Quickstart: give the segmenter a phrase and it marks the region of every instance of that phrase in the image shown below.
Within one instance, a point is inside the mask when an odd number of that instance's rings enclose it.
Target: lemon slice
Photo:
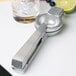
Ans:
[[[72,13],[75,9],[76,4],[76,0],[57,0],[57,7],[63,8],[65,13]]]

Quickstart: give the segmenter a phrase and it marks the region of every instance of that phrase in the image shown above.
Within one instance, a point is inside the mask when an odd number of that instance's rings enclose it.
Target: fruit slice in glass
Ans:
[[[7,0],[5,0],[0,0],[0,2],[3,2]]]

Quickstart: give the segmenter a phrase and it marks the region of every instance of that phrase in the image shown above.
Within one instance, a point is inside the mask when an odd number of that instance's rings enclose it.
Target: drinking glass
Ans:
[[[30,23],[34,21],[35,21],[36,17],[39,13],[40,4],[39,0],[12,0],[12,1],[13,15],[14,19],[19,22],[26,23]]]

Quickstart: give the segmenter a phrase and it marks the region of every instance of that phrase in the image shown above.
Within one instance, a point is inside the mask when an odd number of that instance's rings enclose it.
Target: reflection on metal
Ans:
[[[12,65],[15,70],[17,70],[24,71],[29,65],[38,52],[43,43],[48,36],[51,36],[57,34],[62,28],[63,27],[62,16],[64,12],[63,13],[63,9],[56,7],[52,7],[51,10],[48,11],[48,13],[42,14],[38,16],[37,16],[35,25],[36,29],[37,29],[34,33],[23,46],[17,53],[13,58],[12,61]]]

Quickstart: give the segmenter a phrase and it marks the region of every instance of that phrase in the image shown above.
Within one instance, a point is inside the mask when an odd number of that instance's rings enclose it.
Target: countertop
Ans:
[[[34,26],[34,23],[28,24],[22,24],[17,22],[13,19],[11,3],[8,1],[6,2],[1,2],[0,5],[0,64],[6,69],[14,76],[76,76],[76,12],[75,12],[71,14],[65,15],[64,24],[64,28],[58,35],[51,37],[50,37],[47,39],[42,47],[36,57],[31,64],[28,69],[24,74],[18,73],[13,70],[12,70],[11,66],[11,62],[12,58],[16,53],[29,38],[33,33],[36,30]],[[46,10],[50,9],[48,8],[50,7],[46,7]],[[44,5],[45,5],[49,6],[45,3]],[[43,9],[45,9],[44,7]]]

